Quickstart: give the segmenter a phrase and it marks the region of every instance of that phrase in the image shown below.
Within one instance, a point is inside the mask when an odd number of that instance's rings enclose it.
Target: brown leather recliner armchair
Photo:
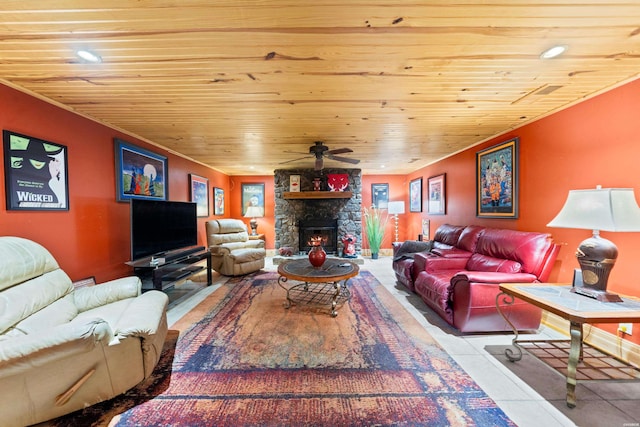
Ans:
[[[264,241],[260,239],[254,240],[249,240],[247,229],[243,221],[236,219],[219,219],[206,222],[207,241],[211,255],[211,264],[213,269],[222,275],[231,276],[244,275],[264,268],[265,264],[266,251],[264,247]]]

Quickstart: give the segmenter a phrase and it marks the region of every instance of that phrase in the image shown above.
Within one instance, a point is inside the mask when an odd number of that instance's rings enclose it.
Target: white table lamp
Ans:
[[[606,291],[608,278],[618,256],[618,248],[610,241],[599,236],[600,230],[615,232],[640,232],[640,208],[637,203],[632,188],[614,188],[602,189],[599,185],[596,189],[580,190],[571,190],[562,209],[558,214],[547,226],[551,227],[585,229],[593,230],[593,236],[582,242],[575,253],[582,272],[583,287],[575,287],[573,291],[580,294],[603,301],[622,301],[617,295]]]

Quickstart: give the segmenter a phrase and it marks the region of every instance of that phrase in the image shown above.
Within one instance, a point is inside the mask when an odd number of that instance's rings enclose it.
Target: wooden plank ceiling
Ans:
[[[420,1],[336,0],[215,0],[1,0],[0,5],[0,81],[41,96],[229,174],[272,174],[274,169],[313,166],[315,161],[306,155],[315,140],[323,141],[332,149],[347,147],[354,151],[340,156],[362,160],[358,166],[367,174],[405,174],[458,151],[638,76],[640,69],[640,3],[636,0],[601,1],[451,0]],[[90,49],[103,58],[99,64],[85,63],[74,54],[78,48]],[[563,56],[543,61],[539,53],[556,44],[568,46]],[[350,164],[325,159],[325,167],[354,167]]]

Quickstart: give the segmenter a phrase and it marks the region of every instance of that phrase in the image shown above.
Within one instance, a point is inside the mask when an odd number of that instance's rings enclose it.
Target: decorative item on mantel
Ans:
[[[313,178],[313,191],[321,191],[321,179],[320,177],[317,177]]]
[[[563,228],[588,229],[592,230],[593,236],[583,241],[576,251],[576,257],[581,268],[582,278],[582,284],[574,284],[573,292],[602,301],[613,302],[623,301],[618,295],[607,291],[608,278],[618,256],[618,250],[614,243],[599,236],[599,231],[624,232],[640,232],[640,208],[637,203],[632,188],[613,188],[603,189],[598,185],[596,189],[580,190],[571,190],[564,205],[559,213],[547,226]]]
[[[345,191],[349,185],[348,174],[327,174],[327,186],[330,191]]]
[[[290,187],[289,191],[292,192],[300,192],[300,175],[290,175]]]
[[[312,236],[308,243],[311,248],[308,255],[309,261],[314,268],[320,268],[324,263],[326,259],[326,253],[323,248],[322,245],[325,238],[321,236]]]
[[[357,258],[355,246],[357,240],[355,236],[349,233],[342,237],[343,249],[342,256],[345,258]]]

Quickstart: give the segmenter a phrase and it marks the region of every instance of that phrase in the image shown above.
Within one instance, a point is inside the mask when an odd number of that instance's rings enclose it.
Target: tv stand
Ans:
[[[141,279],[143,291],[154,289],[163,291],[174,286],[178,282],[200,272],[206,268],[207,272],[207,286],[212,285],[211,259],[210,252],[202,246],[179,249],[164,253],[162,258],[157,254],[152,257],[147,257],[125,263],[134,268],[134,273]],[[197,264],[206,259],[206,267]]]

